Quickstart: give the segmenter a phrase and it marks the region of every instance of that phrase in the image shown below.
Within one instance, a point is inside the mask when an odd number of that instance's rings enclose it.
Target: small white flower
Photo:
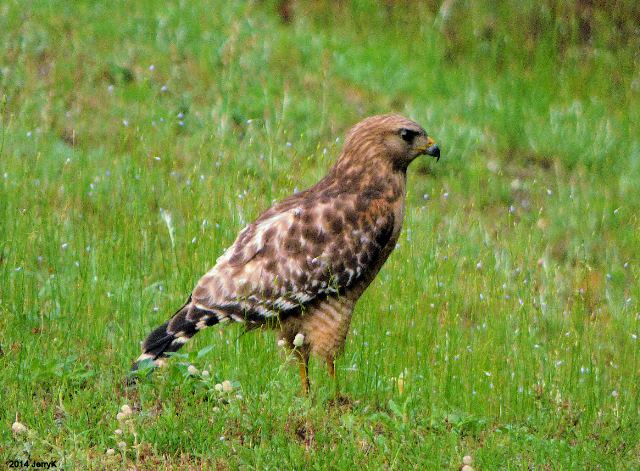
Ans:
[[[222,384],[218,383],[214,386],[215,391],[221,392],[223,391],[223,387]]]
[[[168,89],[167,85],[163,85],[161,88],[162,93],[163,92],[166,92]]]
[[[152,63],[149,67],[149,71],[153,71],[155,68],[155,67]]]
[[[27,427],[23,424],[17,421],[15,421],[12,425],[11,429],[13,433],[17,435],[20,434],[27,432]]]
[[[114,434],[118,435],[122,435],[123,433],[124,432],[120,429],[116,429],[114,432]]]
[[[481,270],[483,266],[482,262],[478,262],[476,265],[476,269]]]
[[[305,340],[304,334],[300,333],[297,333],[293,341],[293,345],[296,347],[300,347],[304,344],[304,340]]]
[[[212,411],[215,412],[219,412],[220,410],[220,408],[216,406],[212,408]]]
[[[471,456],[469,455],[465,455],[467,456],[464,456],[462,461],[463,463],[463,465],[467,465],[470,466],[473,464],[473,460]]]
[[[233,386],[231,382],[228,380],[226,380],[222,382],[222,390],[225,392],[229,392],[233,390]]]
[[[120,411],[126,416],[128,416],[132,414],[133,412],[129,405],[125,404],[121,406]]]
[[[197,375],[198,373],[198,369],[193,365],[189,365],[187,370],[190,375]]]
[[[123,441],[119,441],[121,442],[117,442],[119,443],[117,444],[119,448],[126,448],[126,443]]]
[[[119,421],[121,421],[125,419],[126,417],[126,415],[120,412],[118,414],[117,412],[116,419]]]
[[[283,348],[285,347],[286,343],[287,342],[283,339],[279,339],[277,343],[278,347]]]
[[[205,378],[209,378],[210,376],[210,374],[208,370],[203,370],[202,373],[202,377]]]
[[[612,397],[617,398],[619,394],[618,393],[616,390],[613,390],[611,394]]]
[[[115,450],[112,448],[110,448],[106,450],[106,455],[111,456],[115,454]]]

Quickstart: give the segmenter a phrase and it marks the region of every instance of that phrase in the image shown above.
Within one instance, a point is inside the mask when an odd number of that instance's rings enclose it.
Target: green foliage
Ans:
[[[640,188],[640,79],[638,63],[638,7],[635,2],[477,1],[411,2],[293,2],[291,18],[283,13],[286,2],[116,1],[108,3],[10,0],[0,3],[0,300],[0,458],[56,460],[68,468],[331,468],[458,469],[464,454],[473,454],[477,469],[639,468],[640,318],[638,276]],[[443,149],[441,162],[419,161],[410,170],[407,216],[399,247],[358,305],[338,375],[343,396],[337,398],[321,364],[312,364],[312,398],[300,398],[297,372],[279,350],[272,335],[229,328],[206,330],[152,377],[140,371],[137,389],[126,388],[125,377],[145,335],[177,309],[191,288],[245,224],[276,200],[316,182],[337,157],[345,129],[366,115],[399,110],[423,124]],[[29,430],[17,436],[10,431],[16,416]],[[126,403],[134,413],[115,417]]]

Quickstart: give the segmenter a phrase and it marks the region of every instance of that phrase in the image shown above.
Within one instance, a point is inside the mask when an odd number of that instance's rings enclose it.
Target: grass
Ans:
[[[637,44],[622,6],[613,12],[616,28],[597,8],[586,15],[551,2],[504,3],[497,9],[487,2],[401,3],[381,9],[362,2],[295,6],[291,23],[282,22],[274,2],[88,2],[7,2],[0,4],[0,346],[0,458],[53,460],[67,468],[319,468],[458,469],[465,454],[473,455],[476,469],[637,469],[640,465],[640,309],[639,305],[640,105]],[[236,327],[203,331],[167,368],[128,391],[122,381],[145,335],[177,309],[195,283],[244,225],[273,202],[320,179],[339,153],[344,130],[366,115],[398,110],[423,124],[444,150],[441,162],[419,161],[410,169],[407,217],[399,246],[357,308],[350,336],[338,370],[345,402],[332,401],[332,385],[319,364],[312,364],[312,397],[300,398],[297,372],[282,356],[272,335],[244,334]],[[124,403],[134,407],[134,414],[119,422],[116,415]],[[29,430],[17,436],[10,431],[16,416]],[[231,380],[233,392],[218,391],[214,385]]]

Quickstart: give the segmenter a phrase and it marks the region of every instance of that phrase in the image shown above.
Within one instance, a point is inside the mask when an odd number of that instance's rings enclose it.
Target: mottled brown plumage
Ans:
[[[134,366],[144,360],[160,361],[168,352],[176,350],[202,328],[231,320],[244,323],[250,328],[266,326],[277,329],[282,340],[292,349],[296,336],[304,341],[295,350],[301,361],[301,372],[304,390],[308,391],[307,364],[310,353],[325,359],[333,376],[335,358],[343,348],[355,303],[377,274],[396,244],[404,217],[407,167],[417,155],[427,154],[439,157],[439,149],[418,124],[399,115],[383,115],[368,118],[354,126],[347,134],[342,154],[325,178],[312,187],[274,205],[241,231],[235,242],[217,261],[216,265],[200,279],[187,302],[170,320],[152,332],[143,344],[143,352]]]

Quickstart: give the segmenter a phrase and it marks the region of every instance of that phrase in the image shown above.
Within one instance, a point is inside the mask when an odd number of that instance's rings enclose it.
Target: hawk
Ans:
[[[309,392],[308,363],[311,354],[325,360],[331,377],[335,379],[335,359],[342,351],[356,302],[373,280],[396,245],[404,219],[407,167],[417,157],[424,154],[440,158],[440,149],[417,122],[396,114],[370,116],[352,127],[346,136],[342,153],[326,176],[311,188],[293,195],[274,205],[241,231],[235,241],[198,282],[185,304],[166,322],[151,332],[142,345],[143,352],[133,365],[135,371],[143,360],[162,364],[167,353],[176,351],[199,331],[207,327],[231,321],[245,324],[248,329],[263,327],[277,329],[280,341],[295,352],[299,362],[303,393]]]

